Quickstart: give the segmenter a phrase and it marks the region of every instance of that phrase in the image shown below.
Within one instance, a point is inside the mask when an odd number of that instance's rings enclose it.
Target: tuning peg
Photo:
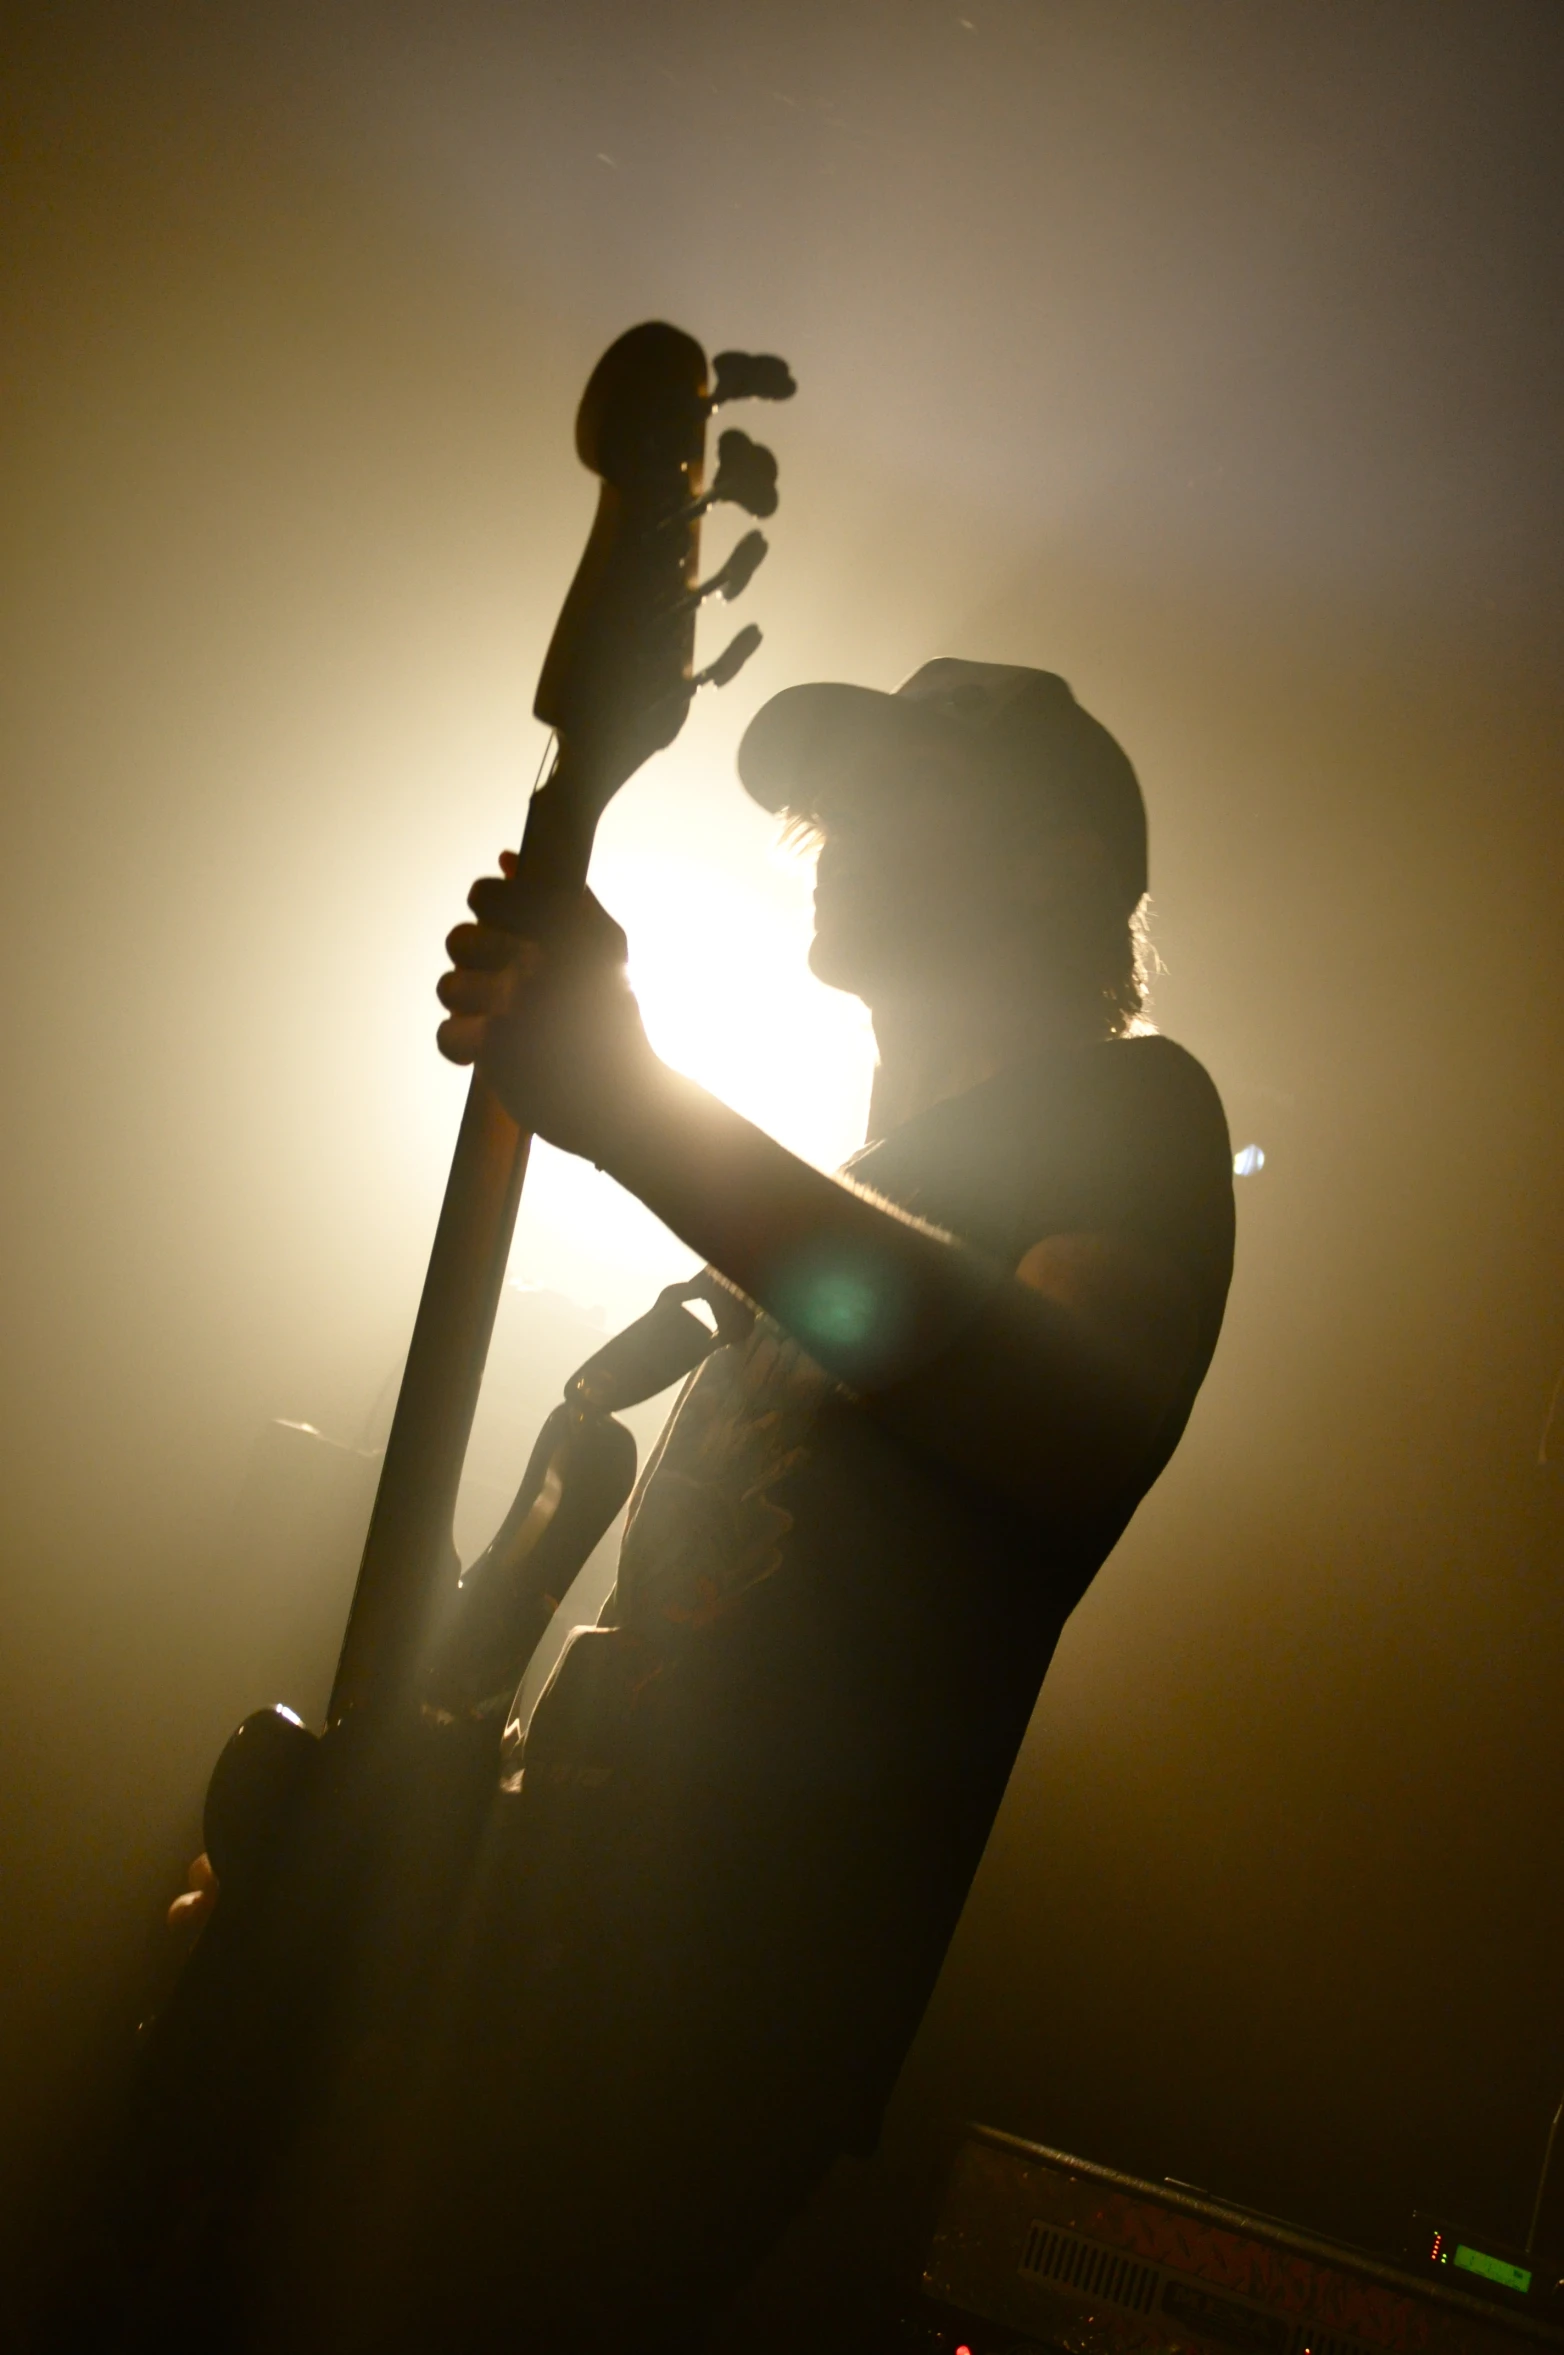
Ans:
[[[718,443],[718,469],[710,488],[701,502],[702,509],[716,503],[734,503],[756,517],[769,517],[778,506],[777,462],[771,450],[757,443],[739,429],[727,429],[720,435]]]
[[[744,591],[768,553],[768,542],[759,530],[752,530],[741,538],[719,570],[699,589],[702,598],[716,594],[730,604]]]
[[[679,687],[641,712],[640,725],[661,744],[671,741],[683,724],[685,716],[697,690],[710,686],[721,688],[730,682],[762,642],[762,632],[752,623],[743,628],[712,663],[680,683]]]
[[[724,687],[735,676],[762,642],[762,633],[756,625],[750,624],[740,631],[719,656],[703,670],[695,674],[691,684],[692,690],[707,686]]]
[[[700,583],[679,600],[680,610],[690,610],[715,595],[730,603],[742,593],[768,552],[768,543],[760,531],[751,531],[738,542],[721,568],[705,582]]]
[[[751,398],[780,401],[791,398],[796,390],[796,384],[786,363],[775,355],[730,351],[717,354],[714,361],[714,387],[709,404],[715,407],[734,400]]]
[[[717,503],[733,503],[755,516],[768,517],[778,508],[777,462],[773,453],[738,429],[726,429],[718,438],[718,470],[707,492],[660,518],[655,530],[685,529]]]

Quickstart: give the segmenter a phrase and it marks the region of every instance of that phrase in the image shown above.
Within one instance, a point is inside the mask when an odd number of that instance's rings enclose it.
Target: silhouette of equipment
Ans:
[[[1028,2349],[1090,2350],[1092,2355],[1371,2355],[1374,2350],[1419,2348],[1426,2355],[1516,2355],[1521,2348],[1564,2350],[1564,2305],[1557,2282],[1541,2275],[1526,2293],[1509,2292],[1479,2271],[1426,2264],[1426,2249],[1387,2261],[1169,2182],[1149,2182],[981,2127],[972,2127],[957,2153],[923,2278],[924,2302],[905,2315],[901,2345],[926,2355],[1018,2355]]]

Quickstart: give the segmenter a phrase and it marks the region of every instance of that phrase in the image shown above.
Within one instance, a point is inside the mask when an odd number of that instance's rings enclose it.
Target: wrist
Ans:
[[[603,1094],[594,1126],[595,1138],[590,1157],[596,1166],[633,1191],[636,1172],[673,1112],[678,1077],[643,1039],[633,1054],[621,1060],[610,1089]]]

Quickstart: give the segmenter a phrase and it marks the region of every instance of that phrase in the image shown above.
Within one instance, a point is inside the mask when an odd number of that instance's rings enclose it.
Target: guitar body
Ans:
[[[147,2034],[130,2098],[76,2227],[44,2345],[64,2350],[365,2350],[441,2343],[439,2324],[505,2274],[504,2212],[472,2189],[504,2180],[529,2108],[541,2124],[564,2021],[591,2019],[590,1986],[547,1987],[578,1821],[569,1806],[538,1810],[501,1788],[504,1708],[448,1706],[433,1665],[461,1657],[463,1695],[511,1677],[548,1615],[528,1588],[524,1628],[494,1624],[493,1586],[464,1598],[450,1527],[526,1166],[528,1142],[475,1074],[456,1148],[324,1730],[315,1736],[286,1711],[260,1710],[230,1741],[207,1793],[206,1836],[222,1895],[169,2004]],[[655,323],[620,338],[593,373],[577,421],[577,451],[602,480],[597,517],[544,664],[535,708],[556,732],[558,758],[528,811],[515,887],[521,904],[583,889],[597,820],[620,783],[677,734],[697,686],[729,677],[759,637],[747,630],[706,675],[693,670],[694,621],[703,593],[733,594],[765,550],[753,533],[705,592],[695,580],[701,517],[717,497],[769,513],[775,465],[741,434],[725,433],[717,482],[704,485],[707,416],[722,398],[783,397],[793,389],[781,362],[724,354],[713,373],[693,339]],[[593,1460],[609,1519],[634,1470],[611,1439],[566,1417],[528,1471],[541,1490],[561,1449]],[[535,1500],[524,1494],[505,1526],[527,1529]]]
[[[276,1837],[276,1854],[246,1882],[230,1875],[169,2005],[153,2026],[84,2226],[76,2235],[49,2344],[65,2347],[223,2349],[319,2345],[314,2324],[332,2304],[331,2281],[373,2268],[370,2244],[354,2245],[341,2198],[399,2131],[451,1922],[459,1919],[495,1785],[495,1736],[465,1728],[377,1743],[370,1758],[357,1727],[323,1737]],[[336,2217],[325,2270],[312,2226]]]

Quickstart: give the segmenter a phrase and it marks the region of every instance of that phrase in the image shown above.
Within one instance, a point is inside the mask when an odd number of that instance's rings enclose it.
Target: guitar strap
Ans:
[[[568,1811],[553,1827],[571,1847],[569,1809],[589,1793],[597,1805],[606,1786],[620,1787],[623,1745],[648,1668],[642,1639],[617,1625],[575,1628],[531,1712],[524,1710],[525,1677],[518,1684],[502,1734],[500,1793],[514,1800],[527,1796],[529,1819],[536,1822],[539,1808]],[[622,1487],[600,1485],[585,1524],[601,1536],[631,1492],[635,1466],[634,1441],[613,1419],[613,1410],[641,1404],[692,1372],[719,1347],[744,1339],[755,1324],[755,1313],[707,1270],[660,1293],[649,1311],[607,1342],[571,1377],[556,1416],[575,1416],[582,1431],[623,1433],[630,1462]],[[572,1548],[570,1577],[583,1565],[597,1538],[592,1535],[584,1552]],[[711,1324],[692,1312],[692,1304],[705,1306]]]
[[[439,1717],[487,1718],[507,1705],[566,1593],[630,1496],[637,1472],[637,1443],[615,1413],[646,1402],[690,1374],[714,1349],[747,1336],[754,1313],[707,1270],[664,1289],[647,1312],[609,1340],[568,1378],[561,1401],[545,1421],[510,1509],[484,1552],[463,1572],[428,1668],[424,1710]]]
[[[715,1348],[745,1338],[754,1324],[754,1312],[723,1285],[709,1268],[689,1280],[665,1287],[648,1311],[614,1336],[573,1374],[565,1386],[565,1404],[611,1414],[643,1403],[693,1371]],[[712,1320],[709,1324],[691,1311],[690,1303],[704,1304]]]

